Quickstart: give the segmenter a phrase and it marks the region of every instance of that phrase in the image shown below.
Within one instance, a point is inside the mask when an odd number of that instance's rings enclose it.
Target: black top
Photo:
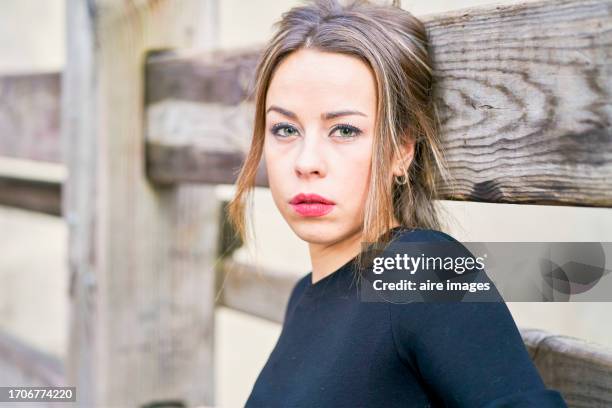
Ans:
[[[472,408],[567,407],[559,392],[546,388],[530,357],[505,302],[399,303],[361,301],[354,285],[351,266],[355,258],[333,273],[312,284],[312,271],[300,279],[292,290],[280,336],[250,394],[246,407],[387,407],[467,407]],[[410,242],[457,241],[443,232],[424,229],[409,230],[393,228],[398,240]]]

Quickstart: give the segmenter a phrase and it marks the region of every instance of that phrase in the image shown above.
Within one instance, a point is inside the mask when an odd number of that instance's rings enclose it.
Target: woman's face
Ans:
[[[275,70],[266,96],[266,127],[264,154],[271,192],[276,205],[291,228],[300,238],[310,243],[329,245],[361,232],[371,169],[372,145],[377,102],[375,78],[369,66],[357,58],[343,54],[301,49],[288,55]]]

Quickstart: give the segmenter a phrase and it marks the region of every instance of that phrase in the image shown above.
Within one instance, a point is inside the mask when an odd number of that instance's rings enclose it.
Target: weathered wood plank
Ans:
[[[282,323],[290,293],[298,278],[279,273],[273,273],[264,269],[257,269],[250,265],[246,265],[228,258],[220,264],[217,277],[219,298],[216,303],[274,322]]]
[[[209,50],[204,52],[196,50],[162,52],[151,54],[147,61],[146,68],[146,104],[151,105],[170,99],[200,103],[208,102],[231,106],[239,104],[245,100],[252,99],[254,73],[260,54],[259,50],[254,50],[250,48],[239,48],[230,50]]]
[[[178,178],[183,182],[200,182],[204,176],[207,184],[232,184],[243,162],[243,155],[224,151],[211,151],[209,147],[198,145],[179,146],[175,145],[169,148],[167,144],[151,141],[146,144],[147,168],[147,175],[153,180],[160,184],[173,184]],[[256,186],[267,186],[267,175],[264,162],[262,160],[256,178]]]
[[[6,332],[0,331],[0,386],[6,387],[11,386],[67,386],[65,379],[64,364],[60,359],[40,351],[21,341],[16,337]]]
[[[38,73],[0,76],[0,156],[12,157],[58,163],[62,162],[60,136],[60,118],[61,78],[60,73],[54,72]]]
[[[423,17],[431,37],[438,81],[435,97],[440,110],[443,136],[451,173],[456,180],[454,190],[449,186],[441,186],[442,198],[457,200],[612,207],[612,110],[610,102],[612,91],[612,10],[608,2],[596,0],[561,0],[476,8]],[[244,156],[252,133],[252,110],[251,89],[257,56],[252,50],[241,53],[199,53],[156,55],[147,62],[147,141],[154,146],[148,160],[151,180],[165,183],[187,181],[233,183],[238,164]],[[223,153],[223,162],[211,160],[211,152]]]
[[[9,206],[58,216],[61,215],[61,184],[53,182],[6,176],[0,175],[0,205]]]
[[[438,95],[450,158],[451,170],[457,180],[455,198],[476,201],[612,206],[612,110],[609,105],[612,89],[612,9],[607,1],[569,1],[565,0],[528,3],[479,9],[475,8],[461,14],[450,13],[425,20],[433,43],[439,81]]]
[[[61,215],[61,194],[62,184],[65,179],[65,168],[59,164],[35,162],[30,160],[12,159],[0,157],[0,204],[54,215]]]
[[[190,47],[198,33],[198,26],[207,23],[199,13],[200,7],[209,0],[166,0],[131,2],[120,0],[69,0],[67,4],[68,54],[65,72],[62,125],[68,169],[65,199],[65,215],[69,228],[69,256],[72,310],[68,379],[78,388],[80,406],[122,407],[169,406],[170,402],[184,406],[208,406],[214,403],[213,360],[214,261],[219,209],[214,197],[213,187],[188,185],[159,188],[150,183],[145,174],[143,131],[143,57],[149,50]]]
[[[551,388],[561,391],[569,406],[579,408],[608,407],[612,406],[612,350],[583,340],[567,336],[553,335],[544,331],[535,329],[522,329],[521,334],[532,359],[540,372],[545,383]]]
[[[240,102],[249,100],[253,85],[253,75],[259,54],[250,50],[233,50],[229,51],[211,50],[203,52],[189,51],[182,53],[176,59],[165,53],[157,53],[150,57],[146,65],[147,147],[147,171],[150,178],[160,183],[171,183],[177,180],[194,182],[219,183],[232,183],[243,162],[243,158],[249,147],[249,138],[244,136],[251,133],[254,110],[252,104]],[[259,186],[267,186],[267,176],[262,163],[257,180]],[[187,58],[185,53],[194,57]]]

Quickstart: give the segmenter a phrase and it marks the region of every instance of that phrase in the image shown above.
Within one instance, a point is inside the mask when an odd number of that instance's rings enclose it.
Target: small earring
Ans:
[[[405,184],[408,182],[408,178],[406,174],[404,174],[400,176],[394,176],[394,180],[396,184],[400,185],[404,185]]]

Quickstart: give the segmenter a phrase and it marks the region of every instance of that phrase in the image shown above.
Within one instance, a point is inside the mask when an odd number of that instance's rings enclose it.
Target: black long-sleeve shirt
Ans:
[[[351,284],[353,259],[336,271],[313,284],[311,271],[297,282],[290,296],[280,337],[258,377],[246,404],[247,408],[264,407],[460,407],[479,408],[568,407],[559,392],[546,388],[529,356],[513,318],[504,302],[400,303],[360,301],[359,294]],[[398,240],[408,242],[455,241],[451,236],[439,231],[423,229],[409,230],[394,228]]]

